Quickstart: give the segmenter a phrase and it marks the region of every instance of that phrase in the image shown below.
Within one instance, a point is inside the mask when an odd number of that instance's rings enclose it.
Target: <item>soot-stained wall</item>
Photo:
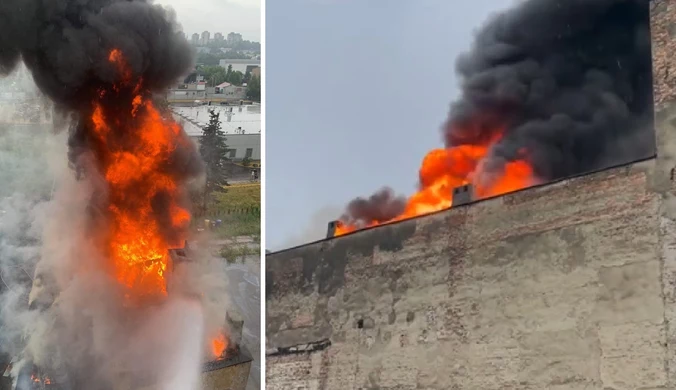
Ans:
[[[657,247],[659,240],[659,196],[648,189],[650,160],[640,165],[621,168],[452,210],[268,256],[267,263],[267,337],[268,357],[267,381],[269,389],[307,388],[312,389],[489,389],[514,388],[526,389],[561,388],[632,388],[665,384],[664,309]],[[283,349],[328,339],[332,345],[316,352],[292,354]]]
[[[267,389],[657,389],[676,388],[676,173],[676,25],[676,0],[658,0],[651,3],[657,157],[647,160],[453,209],[444,212],[267,255]]]

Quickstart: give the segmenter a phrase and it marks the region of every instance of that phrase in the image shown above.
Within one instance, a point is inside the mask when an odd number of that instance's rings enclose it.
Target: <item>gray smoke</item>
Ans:
[[[196,332],[187,336],[198,340],[202,321],[207,338],[221,327],[227,305],[223,270],[208,256],[200,255],[196,263],[183,265],[177,274],[184,280],[175,284],[183,296],[203,296],[199,306],[204,312],[197,315],[186,300],[169,302],[163,307],[128,310],[121,301],[118,287],[105,272],[105,259],[100,247],[93,243],[89,231],[106,216],[100,212],[113,197],[102,184],[100,175],[106,163],[102,148],[125,151],[139,135],[129,133],[139,125],[130,115],[133,95],[141,94],[146,101],[169,86],[190,68],[194,55],[179,31],[172,12],[145,0],[1,0],[0,5],[0,74],[7,75],[25,66],[30,73],[30,84],[55,104],[56,110],[39,108],[29,109],[24,113],[17,106],[3,112],[8,104],[0,101],[0,123],[15,122],[31,117],[53,122],[55,126],[43,125],[37,130],[3,124],[14,138],[22,135],[27,156],[13,154],[3,160],[2,148],[5,142],[15,142],[6,135],[0,135],[0,162],[16,169],[0,169],[4,178],[0,207],[5,207],[0,226],[0,352],[36,365],[66,389],[105,390],[161,383],[168,369],[187,356],[180,353],[180,346],[193,347],[176,341],[178,329],[151,327],[147,324],[172,322],[178,307],[189,307],[196,323],[184,325]],[[182,132],[169,149],[172,153],[162,172],[183,186],[202,172],[202,163],[193,145]],[[93,138],[92,103],[98,101],[106,118],[115,118],[105,145]],[[166,202],[159,195],[153,205],[159,226],[169,226]],[[128,75],[109,59],[112,49],[119,49],[129,70]],[[182,235],[180,228],[161,232],[170,240]],[[194,372],[184,378],[169,378],[176,383],[193,383]],[[198,360],[194,366],[179,365],[190,370],[200,369]],[[141,82],[125,86],[126,78]],[[181,205],[189,206],[185,195]],[[15,74],[0,82],[15,79]]]
[[[348,225],[360,228],[365,224],[375,221],[386,221],[404,212],[406,204],[406,198],[402,196],[396,196],[393,190],[388,188],[384,188],[367,198],[358,198],[353,200],[349,203],[345,212],[340,220]]]
[[[203,356],[195,351],[201,347],[202,331],[209,335],[222,326],[227,306],[227,279],[222,266],[206,253],[199,253],[195,264],[185,265],[177,271],[173,289],[182,291],[182,296],[204,295],[198,306],[203,313],[197,313],[195,304],[183,299],[175,299],[162,306],[130,310],[123,308],[115,283],[97,264],[104,261],[100,249],[92,245],[88,232],[89,219],[86,210],[94,189],[90,181],[75,179],[67,157],[67,134],[48,124],[19,125],[6,123],[12,115],[0,115],[0,177],[5,185],[0,188],[0,356],[0,371],[11,357],[15,359],[14,374],[30,364],[35,364],[63,389],[85,389],[100,390],[138,388],[139,383],[152,383],[166,379],[165,388],[189,389],[183,383],[193,384]],[[43,118],[49,109],[32,104],[32,112]],[[22,106],[23,103],[0,102],[0,112],[8,106]],[[14,75],[0,82],[14,81]],[[83,266],[90,267],[86,272],[80,272]]]
[[[654,155],[651,52],[649,22],[649,0],[527,0],[492,18],[480,29],[469,52],[457,59],[456,70],[462,81],[460,98],[451,105],[449,117],[443,128],[443,137],[447,147],[469,144],[483,144],[502,131],[503,136],[482,164],[482,169],[488,176],[501,170],[506,162],[522,158],[530,162],[539,182],[552,180]],[[344,220],[349,221],[365,221],[373,215],[379,215],[382,222],[397,217],[397,209],[386,206],[389,199],[383,199],[383,203],[360,203],[363,207],[348,209]]]

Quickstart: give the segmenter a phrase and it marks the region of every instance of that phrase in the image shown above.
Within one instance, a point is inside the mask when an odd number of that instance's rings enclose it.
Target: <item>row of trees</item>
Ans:
[[[213,40],[206,45],[206,47],[218,49],[223,48],[230,48],[235,51],[244,50],[259,51],[260,53],[261,47],[260,42],[251,41],[245,40],[239,42],[233,43],[229,42],[226,40],[219,41]]]
[[[247,82],[250,76],[246,75],[239,71],[233,71],[231,64],[228,69],[218,66],[203,66],[198,68],[198,72],[203,75],[209,86],[216,86],[225,82],[235,85],[241,85],[246,82]]]
[[[261,95],[261,85],[260,78],[249,73],[243,74],[239,71],[233,71],[231,65],[226,69],[219,66],[203,66],[198,69],[199,73],[204,76],[209,86],[214,87],[225,82],[226,82],[239,86],[247,82],[247,98],[256,101],[260,101]]]
[[[221,59],[247,59],[251,58],[251,56],[238,51],[232,51],[224,53],[219,50],[213,50],[208,53],[201,53],[197,55],[197,63],[209,66],[213,66],[218,65]]]

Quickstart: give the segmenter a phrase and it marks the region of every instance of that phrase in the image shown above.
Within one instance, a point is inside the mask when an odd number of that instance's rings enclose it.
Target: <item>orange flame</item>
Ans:
[[[518,160],[506,163],[502,173],[487,175],[483,169],[483,164],[491,149],[502,137],[502,131],[496,131],[495,136],[483,144],[475,145],[463,145],[430,151],[424,158],[419,172],[420,180],[420,189],[409,198],[403,213],[389,221],[372,221],[362,227],[340,224],[336,227],[335,236],[343,235],[359,229],[402,220],[438,211],[452,207],[452,192],[454,188],[473,183],[475,197],[482,198],[497,196],[524,188],[533,184],[534,178],[532,166],[525,160]]]
[[[168,249],[182,245],[184,237],[175,237],[171,243],[162,232],[162,228],[172,227],[177,231],[184,231],[192,219],[189,211],[181,207],[178,201],[181,195],[179,185],[163,168],[172,163],[169,159],[177,146],[189,141],[181,136],[181,127],[171,119],[164,117],[148,98],[143,88],[143,79],[133,79],[133,73],[121,51],[114,48],[108,58],[118,71],[121,81],[110,90],[100,90],[92,104],[91,122],[98,145],[97,151],[102,173],[107,185],[107,212],[109,223],[106,239],[112,272],[119,284],[125,288],[125,295],[132,304],[146,298],[163,298],[167,294],[165,277],[169,264]],[[130,101],[112,103],[117,106],[128,107],[128,112],[120,114],[116,109],[106,117],[106,99],[110,99],[111,94],[120,93],[124,88],[132,91],[131,95],[120,94]],[[210,341],[215,358],[221,357],[227,348],[228,340],[223,334]],[[162,198],[165,207],[169,212],[169,218],[160,226],[152,204]],[[126,138],[120,142],[112,128],[121,126]]]
[[[211,348],[213,357],[217,359],[222,358],[224,353],[227,348],[229,343],[227,338],[223,334],[219,334],[217,337],[212,340],[211,344]]]
[[[118,71],[122,77],[123,81],[126,83],[130,82],[132,78],[132,73],[130,68],[129,68],[125,59],[123,56],[122,51],[118,49],[114,49],[110,52],[108,60],[117,66]]]
[[[101,169],[108,186],[108,214],[110,223],[107,240],[109,256],[116,280],[126,288],[126,297],[135,298],[166,295],[165,273],[168,266],[168,249],[181,245],[182,239],[178,239],[174,242],[168,242],[156,217],[152,202],[162,195],[168,200],[172,224],[176,227],[185,227],[190,221],[190,213],[178,205],[179,189],[173,178],[160,169],[168,162],[177,142],[181,142],[179,125],[170,119],[166,119],[142,93],[142,79],[135,85],[128,115],[129,128],[124,128],[125,136],[134,138],[121,143],[110,142],[112,123],[120,125],[120,118],[106,117],[104,101],[95,100],[91,103],[93,107],[91,121],[95,135],[98,139]],[[132,72],[119,49],[110,51],[109,61],[116,65],[122,77],[122,85],[132,81]],[[98,99],[106,98],[106,91],[102,90],[98,95]],[[119,91],[121,86],[117,85],[114,90]]]

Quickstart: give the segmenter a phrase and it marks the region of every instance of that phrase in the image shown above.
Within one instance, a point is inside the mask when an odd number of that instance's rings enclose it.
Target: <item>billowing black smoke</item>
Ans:
[[[359,198],[355,199],[348,204],[345,214],[339,219],[350,226],[363,227],[359,225],[370,223],[374,221],[382,221],[390,219],[394,216],[403,213],[406,205],[406,198],[402,196],[396,196],[392,190],[388,188],[384,188],[367,198]]]
[[[32,74],[36,84],[60,109],[72,113],[78,120],[71,130],[69,157],[74,167],[81,173],[84,165],[92,161],[82,162],[92,153],[101,157],[100,148],[124,149],[129,140],[125,132],[138,127],[129,116],[134,96],[140,92],[147,99],[155,93],[161,93],[189,70],[194,60],[193,51],[183,35],[178,33],[178,26],[172,13],[148,0],[1,0],[0,5],[0,72],[8,73],[22,60]],[[198,175],[202,169],[201,160],[191,142],[179,142],[174,145],[174,152],[163,170],[177,182],[183,182]],[[118,119],[116,123],[110,123],[114,133],[106,141],[117,146],[96,144],[92,136],[93,130],[91,120],[94,99],[100,101],[106,117]],[[156,199],[160,226],[170,226],[167,210],[162,210],[162,199]],[[126,70],[121,71],[119,62],[110,61],[110,53],[114,49],[122,53]],[[126,79],[135,80],[125,87],[119,87]],[[138,84],[143,91],[135,90]],[[174,237],[176,232],[167,232]]]
[[[108,59],[111,48],[116,48],[122,51],[128,64],[135,76],[142,76],[146,87],[157,92],[168,86],[189,69],[193,60],[192,52],[187,41],[177,33],[177,25],[172,14],[158,5],[152,5],[148,0],[1,0],[0,5],[0,71],[8,72],[22,59],[31,71],[38,87],[56,102],[76,111],[90,102],[100,86],[119,82],[120,74],[115,66]]]
[[[463,80],[461,100],[453,104],[444,132],[447,146],[477,143],[493,134],[497,128],[506,128],[505,136],[492,152],[498,163],[518,158],[523,147],[538,176],[548,181],[617,163],[649,156],[654,153],[654,138],[650,128],[652,117],[651,51],[649,24],[649,1],[642,0],[530,0],[498,16],[485,26],[478,35],[472,51],[458,60],[457,69]]]
[[[532,165],[538,178],[544,181],[556,179],[654,155],[651,55],[648,0],[528,0],[492,18],[478,33],[471,50],[457,61],[457,70],[462,81],[460,99],[452,104],[449,118],[443,128],[443,136],[447,147],[469,144],[483,144],[502,130],[504,136],[494,147],[482,169],[499,172],[506,162],[526,158]],[[396,210],[371,202],[372,207],[349,208],[344,219],[348,221],[365,221],[377,212],[384,222],[397,216]],[[394,211],[386,216],[381,213],[383,209]]]

